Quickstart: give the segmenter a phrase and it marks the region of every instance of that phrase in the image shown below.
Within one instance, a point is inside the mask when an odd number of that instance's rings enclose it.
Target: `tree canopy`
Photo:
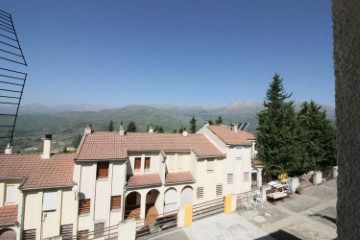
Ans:
[[[132,121],[128,124],[127,129],[126,131],[129,132],[137,132],[137,128],[135,123]]]
[[[109,132],[113,132],[114,130],[113,122],[111,119],[108,126],[108,128],[107,128]]]
[[[196,133],[197,128],[196,123],[197,121],[195,117],[193,116],[190,121],[190,133]]]

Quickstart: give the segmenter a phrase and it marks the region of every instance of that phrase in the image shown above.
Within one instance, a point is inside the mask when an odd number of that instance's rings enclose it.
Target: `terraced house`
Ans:
[[[27,155],[5,154],[0,156],[0,239],[9,239],[9,235],[14,239],[42,239],[61,235],[65,237],[76,235],[85,235],[91,232],[99,232],[128,218],[143,219],[144,225],[161,215],[174,213],[187,204],[195,204],[219,198],[229,193],[239,193],[248,191],[260,181],[261,169],[251,162],[255,155],[255,138],[253,134],[223,126],[211,126],[205,125],[195,134],[188,134],[185,130],[182,134],[136,133],[127,133],[121,128],[119,132],[97,132],[87,127],[76,154],[50,154],[51,135],[44,140],[44,153],[40,155]],[[257,173],[256,177],[251,179],[252,173]]]

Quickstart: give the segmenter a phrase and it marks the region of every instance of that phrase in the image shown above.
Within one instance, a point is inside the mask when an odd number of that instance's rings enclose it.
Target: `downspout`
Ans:
[[[23,236],[24,225],[25,209],[25,195],[24,191],[20,190],[22,198],[21,205],[21,213],[20,220],[21,218],[20,229],[20,235],[19,233],[20,239],[24,239],[23,238],[22,234]]]

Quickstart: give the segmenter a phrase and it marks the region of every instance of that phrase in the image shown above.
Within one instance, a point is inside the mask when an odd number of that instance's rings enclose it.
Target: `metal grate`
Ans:
[[[221,184],[217,184],[216,187],[216,196],[218,197],[223,195],[223,185]]]
[[[27,73],[26,73],[13,69],[12,63],[17,65],[27,66],[27,64],[20,45],[11,15],[3,10],[0,10],[0,59],[6,63],[0,69],[0,140],[2,139],[6,140],[10,147],[13,141],[15,127],[21,101],[27,76]],[[4,144],[4,141],[0,142]]]
[[[227,176],[227,184],[233,184],[233,174],[232,173],[228,173]]]
[[[23,233],[23,240],[35,240],[36,238],[36,229],[30,229],[28,230],[24,230]]]
[[[197,187],[197,199],[203,199],[204,195],[204,187]]]

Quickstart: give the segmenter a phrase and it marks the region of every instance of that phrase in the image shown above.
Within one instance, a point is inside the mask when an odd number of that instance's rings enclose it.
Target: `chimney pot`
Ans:
[[[42,159],[49,159],[51,156],[51,144],[52,134],[45,134],[43,150]]]
[[[94,131],[92,131],[92,126],[93,125],[89,124],[85,127],[84,134],[90,134]]]
[[[8,155],[12,154],[12,147],[10,143],[8,143],[5,149],[5,154],[10,154]]]
[[[119,133],[120,136],[124,136],[125,134],[125,130],[123,125],[121,122],[120,126]]]
[[[186,129],[183,129],[182,134],[182,136],[187,137],[188,135],[188,133]]]

